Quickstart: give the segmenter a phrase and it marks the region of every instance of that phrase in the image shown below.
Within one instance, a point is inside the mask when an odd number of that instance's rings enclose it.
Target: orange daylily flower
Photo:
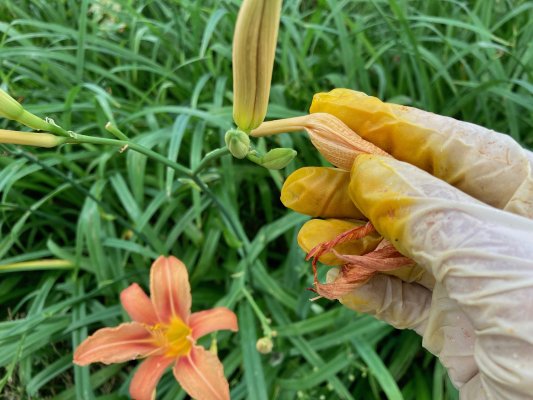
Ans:
[[[221,307],[190,314],[190,310],[192,301],[187,269],[181,261],[174,257],[165,257],[161,256],[152,264],[150,276],[150,299],[136,283],[121,292],[121,303],[134,322],[125,323],[113,328],[100,329],[82,343],[74,352],[74,363],[84,366],[94,362],[101,362],[107,364],[124,362],[141,358],[145,359],[136,372],[130,384],[130,394],[134,400],[150,400],[155,398],[156,385],[167,368],[173,364],[173,372],[176,379],[190,396],[199,400],[218,400],[229,399],[229,386],[223,372],[223,367],[217,356],[196,344],[197,339],[209,333],[219,330],[226,329],[234,331],[238,330],[236,315],[227,308]]]

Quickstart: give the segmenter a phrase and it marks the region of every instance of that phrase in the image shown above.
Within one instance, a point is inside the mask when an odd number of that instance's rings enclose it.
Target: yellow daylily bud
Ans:
[[[0,116],[12,120],[14,120],[33,129],[40,130],[48,130],[50,126],[47,122],[24,109],[21,104],[17,102],[14,98],[4,91],[0,89]]]
[[[364,140],[339,119],[331,114],[323,113],[315,113],[309,115],[279,120],[265,122],[259,127],[251,132],[251,136],[267,136],[279,133],[306,130],[308,133],[313,144],[326,159],[334,165],[345,170],[349,171],[357,155],[362,154],[372,154],[388,156],[388,154],[373,144]]]
[[[57,146],[66,142],[67,138],[61,137],[56,136],[52,134],[46,133],[24,132],[8,130],[0,130],[0,143],[13,144],[27,145],[39,147],[44,147],[48,148],[52,147]]]
[[[281,0],[244,0],[239,11],[234,35],[233,48],[233,65],[234,93],[233,116],[236,125],[246,133],[259,126],[265,118],[269,96],[281,10]]]
[[[242,159],[246,157],[249,152],[250,148],[250,139],[248,135],[244,132],[238,129],[231,129],[226,132],[225,137],[225,142],[231,154],[238,159]]]
[[[295,150],[288,148],[277,148],[271,150],[264,155],[261,159],[260,165],[268,169],[278,170],[284,168],[294,159],[297,154]]]

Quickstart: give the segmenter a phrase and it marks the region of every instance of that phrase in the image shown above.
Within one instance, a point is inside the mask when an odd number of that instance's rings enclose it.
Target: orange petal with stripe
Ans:
[[[173,370],[175,377],[186,392],[193,398],[197,400],[229,400],[229,386],[223,372],[223,367],[217,356],[202,348],[195,345],[188,356],[179,359]]]
[[[83,342],[76,350],[74,354],[74,363],[78,365],[86,365],[95,362],[101,362],[107,364],[124,362],[154,354],[158,349],[155,345],[151,335],[147,329],[141,324],[136,322],[122,324],[114,328],[104,328],[97,331]]]
[[[190,316],[189,325],[192,331],[192,335],[195,340],[209,333],[220,330],[225,330],[238,331],[237,317],[232,311],[224,307],[218,307],[213,309],[198,312],[194,313]]]
[[[150,325],[155,325],[158,321],[154,308],[150,299],[138,284],[134,283],[120,293],[120,299],[123,307],[131,318],[134,321]]]
[[[187,269],[183,263],[173,256],[167,257],[161,256],[152,264],[150,281],[151,299],[159,320],[164,323],[170,323],[173,316],[177,316],[186,324],[188,324],[192,299],[191,298],[190,287]]]
[[[155,357],[150,357],[143,361],[135,373],[131,382],[129,390],[132,398],[136,400],[151,400],[155,398],[155,393],[157,384],[165,371],[175,360],[164,356],[153,356]]]

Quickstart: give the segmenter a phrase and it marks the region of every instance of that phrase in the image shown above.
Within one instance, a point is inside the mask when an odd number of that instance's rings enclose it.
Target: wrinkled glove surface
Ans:
[[[299,236],[300,245],[307,251],[318,243],[330,240],[344,230],[362,223],[357,221],[366,217],[376,228],[377,233],[335,249],[337,253],[322,256],[321,261],[330,265],[341,264],[338,254],[365,254],[378,246],[382,236],[401,253],[415,262],[415,266],[401,267],[404,271],[395,275],[376,274],[340,299],[343,304],[355,310],[374,315],[396,327],[413,329],[423,337],[423,346],[440,358],[454,384],[459,388],[462,399],[533,399],[533,233],[532,156],[509,137],[481,127],[407,107],[391,105],[357,92],[337,89],[329,93],[316,95],[310,111],[332,113],[365,139],[381,147],[397,159],[373,155],[361,155],[357,157],[350,172],[329,168],[306,168],[297,171],[287,179],[282,192],[282,201],[290,208],[325,220],[313,220],[304,225]],[[335,282],[339,271],[333,268],[328,275],[328,282]]]

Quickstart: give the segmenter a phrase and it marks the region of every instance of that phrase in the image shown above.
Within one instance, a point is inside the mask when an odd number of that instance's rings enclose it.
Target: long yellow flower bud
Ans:
[[[275,53],[282,0],[244,0],[241,6],[237,20],[234,36],[233,47],[233,77],[234,93],[233,116],[235,123],[241,130],[248,132],[257,127],[263,122],[267,110]]]
[[[67,138],[63,137],[56,136],[52,134],[46,133],[24,132],[8,130],[0,130],[0,143],[9,144],[14,144],[27,145],[39,147],[44,147],[48,148],[57,146],[67,141]]]

